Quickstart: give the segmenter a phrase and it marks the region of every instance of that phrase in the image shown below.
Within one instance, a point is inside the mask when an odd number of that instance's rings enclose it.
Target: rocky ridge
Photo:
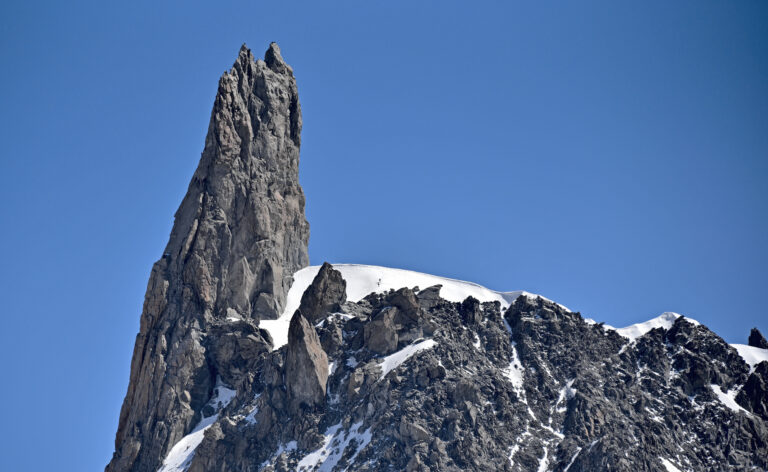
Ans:
[[[324,403],[297,411],[285,406],[283,395],[291,379],[284,367],[291,343],[266,355],[265,372],[258,372],[251,390],[238,393],[191,459],[190,471],[385,470],[554,470],[696,470],[762,470],[768,466],[768,416],[748,398],[765,398],[767,361],[749,365],[733,348],[704,326],[677,315],[632,339],[541,297],[521,294],[510,305],[468,297],[459,303],[435,296],[442,286],[386,290],[344,303],[339,312],[328,311],[314,326],[330,364]],[[369,326],[390,342],[383,350],[379,339],[365,335]],[[413,308],[417,316],[405,316]],[[385,316],[389,323],[376,323]]]

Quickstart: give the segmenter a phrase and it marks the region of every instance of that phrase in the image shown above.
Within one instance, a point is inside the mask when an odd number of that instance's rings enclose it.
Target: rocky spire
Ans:
[[[194,427],[201,417],[201,409],[209,400],[218,377],[230,386],[239,380],[217,366],[229,362],[216,357],[234,350],[217,346],[225,339],[232,342],[229,332],[249,333],[253,346],[238,356],[268,352],[269,336],[255,328],[261,318],[276,318],[282,311],[293,273],[308,264],[307,246],[310,231],[304,215],[305,197],[298,180],[300,136],[302,124],[297,88],[292,69],[285,63],[276,44],[271,44],[263,60],[256,60],[244,44],[231,70],[221,76],[201,160],[178,211],[168,244],[161,259],[152,268],[131,366],[130,382],[120,416],[115,453],[106,471],[156,471],[170,448]],[[250,360],[237,358],[246,365]]]
[[[751,346],[766,349],[768,349],[768,342],[762,334],[757,328],[752,328],[748,340],[748,344]]]
[[[300,302],[299,311],[310,323],[314,324],[327,315],[327,314],[340,311],[342,306],[346,300],[346,283],[340,272],[334,269],[331,264],[325,262],[321,267],[313,282],[303,294]]]
[[[297,310],[290,322],[285,364],[285,380],[291,412],[297,414],[303,408],[313,408],[324,404],[329,370],[328,358],[322,347],[314,327]]]

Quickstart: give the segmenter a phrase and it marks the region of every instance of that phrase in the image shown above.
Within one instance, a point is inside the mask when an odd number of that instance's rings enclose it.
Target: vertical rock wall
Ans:
[[[240,358],[269,350],[269,336],[257,329],[258,320],[276,318],[282,311],[293,273],[308,264],[309,227],[304,215],[305,199],[298,178],[300,135],[302,124],[297,88],[292,69],[282,59],[279,48],[273,42],[262,60],[256,60],[244,45],[232,69],[221,76],[201,160],[177,213],[168,245],[152,269],[131,364],[130,382],[120,415],[114,455],[106,471],[156,471],[169,449],[199,421],[201,408],[208,402],[217,377],[230,385],[241,380],[236,371],[222,369],[234,362],[218,357],[238,354],[238,363],[247,364],[250,360]],[[248,349],[235,349],[219,344],[230,343],[234,331],[239,339],[248,339]]]

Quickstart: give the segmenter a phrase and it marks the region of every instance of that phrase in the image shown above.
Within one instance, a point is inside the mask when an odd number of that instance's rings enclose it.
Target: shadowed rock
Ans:
[[[751,346],[760,348],[764,349],[768,349],[768,342],[762,334],[757,328],[752,328],[748,340],[748,344]]]
[[[756,366],[755,370],[749,377],[744,386],[738,394],[736,398],[737,402],[762,418],[768,420],[768,362],[764,361]]]

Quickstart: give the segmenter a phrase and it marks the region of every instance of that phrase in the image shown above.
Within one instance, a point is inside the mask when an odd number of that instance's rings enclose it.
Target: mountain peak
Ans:
[[[268,64],[255,62],[251,51],[243,44],[232,69],[221,77],[201,158],[186,194],[177,211],[171,235],[162,257],[153,266],[132,361],[129,387],[121,410],[114,455],[106,471],[156,471],[171,447],[192,430],[201,418],[210,418],[206,406],[216,385],[237,385],[263,353],[272,351],[269,335],[256,327],[261,319],[276,318],[284,308],[293,273],[308,265],[309,228],[304,213],[305,201],[298,174],[301,121],[301,112],[296,84],[292,74],[274,73],[280,70],[289,70],[274,44],[267,52]]]
[[[279,47],[277,43],[271,42],[265,54],[265,62],[269,68],[275,72],[283,74],[293,75],[293,69],[284,61]]]

